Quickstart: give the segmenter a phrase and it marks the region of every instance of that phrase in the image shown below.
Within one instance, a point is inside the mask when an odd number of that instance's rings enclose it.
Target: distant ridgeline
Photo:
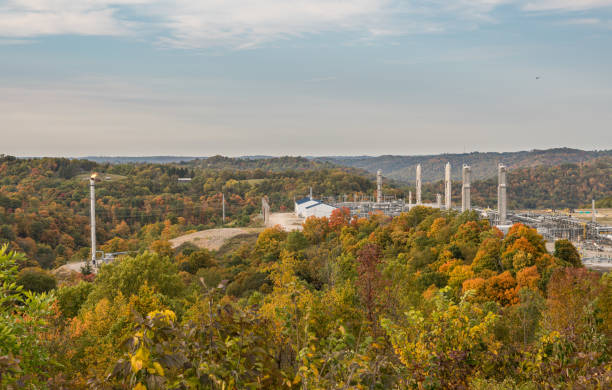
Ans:
[[[336,164],[326,161],[322,161],[300,157],[296,157],[286,156],[282,157],[262,156],[257,156],[227,157],[219,155],[208,157],[178,156],[142,156],[138,157],[122,156],[89,156],[81,158],[99,163],[122,164],[176,164],[196,166],[201,168],[214,169],[260,169],[274,171],[316,169],[343,166],[342,164]]]
[[[203,157],[181,156],[143,156],[139,157],[121,156],[87,156],[78,159],[90,160],[99,163],[121,164],[126,163],[154,163],[159,164],[176,163],[187,162]]]
[[[472,166],[472,180],[488,179],[496,175],[498,162],[506,165],[509,171],[519,168],[541,166],[554,166],[564,164],[572,164],[591,161],[601,157],[612,157],[612,150],[594,151],[588,151],[566,148],[555,149],[497,153],[493,152],[483,153],[477,152],[462,154],[451,154],[412,156],[398,156],[388,155],[373,157],[369,156],[351,157],[344,157],[340,156],[315,158],[316,160],[332,162],[332,163],[364,169],[374,174],[378,169],[382,169],[385,177],[402,181],[414,183],[416,164],[422,164],[423,182],[435,182],[444,179],[444,164],[449,161],[452,166],[452,180],[461,180],[461,167],[464,163]]]
[[[595,203],[597,207],[610,207],[612,196],[612,157],[601,157],[584,163],[576,164],[563,164],[554,166],[544,165],[520,168],[509,171],[507,175],[508,207],[514,209],[552,208],[556,209],[567,208],[589,207],[591,199],[601,200]],[[471,189],[471,197],[473,205],[495,207],[497,200],[497,178],[493,177],[488,179],[472,182]],[[443,193],[443,181],[423,185],[424,196],[433,199],[436,193]],[[460,199],[461,184],[458,182],[453,185],[453,199]]]

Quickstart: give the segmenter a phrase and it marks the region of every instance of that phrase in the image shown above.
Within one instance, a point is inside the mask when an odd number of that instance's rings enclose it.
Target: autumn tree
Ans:
[[[359,252],[357,258],[357,280],[356,282],[362,303],[364,307],[368,321],[375,327],[377,326],[377,320],[386,283],[379,269],[379,265],[381,261],[380,248],[374,244],[366,244]]]
[[[565,239],[555,240],[554,256],[566,262],[574,267],[582,267],[580,255],[577,250],[574,246],[569,240]]]

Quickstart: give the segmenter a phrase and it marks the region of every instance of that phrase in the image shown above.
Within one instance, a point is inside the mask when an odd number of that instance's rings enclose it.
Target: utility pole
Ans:
[[[95,172],[90,178],[90,219],[91,241],[91,260],[94,266],[96,266],[96,232],[95,209],[95,179],[97,175]]]

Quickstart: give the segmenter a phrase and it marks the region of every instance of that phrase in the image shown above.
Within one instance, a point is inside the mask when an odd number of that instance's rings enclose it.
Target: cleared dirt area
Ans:
[[[61,266],[55,270],[53,271],[56,272],[60,273],[73,272],[81,272],[81,268],[85,266],[86,262],[76,262],[72,263],[69,263]]]
[[[302,230],[302,224],[304,221],[304,219],[296,216],[294,213],[290,212],[288,213],[271,213],[270,216],[268,226],[273,226],[280,225],[285,231]]]
[[[217,251],[223,247],[223,245],[234,238],[240,239],[242,235],[245,240],[249,237],[261,232],[264,228],[221,228],[217,229],[210,229],[192,233],[175,238],[169,241],[174,249],[184,243],[189,242],[200,248]],[[285,231],[302,230],[303,219],[295,216],[295,213],[271,213],[268,227],[280,225]]]
[[[209,250],[219,250],[226,241],[236,236],[261,232],[264,229],[258,228],[222,228],[218,229],[210,229],[197,232],[178,237],[169,241],[174,249],[175,248],[186,242],[190,242],[200,248],[205,248]]]
[[[612,209],[606,208],[596,209],[596,215],[597,221],[601,224],[608,225],[612,224]],[[589,222],[592,218],[591,209],[576,209],[572,216]]]
[[[591,212],[593,211],[589,208],[585,208],[583,209],[576,209],[570,212],[568,209],[564,210],[558,210],[554,211],[550,209],[542,209],[520,210],[515,210],[520,213],[532,212],[537,214],[558,215],[564,215],[573,217],[582,220],[586,222],[591,221],[592,217]],[[612,224],[612,208],[600,208],[596,210],[596,214],[597,222],[604,225],[608,225]]]

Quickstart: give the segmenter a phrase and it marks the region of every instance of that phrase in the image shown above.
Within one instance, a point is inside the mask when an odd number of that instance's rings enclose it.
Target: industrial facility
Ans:
[[[437,194],[435,203],[424,203],[422,197],[422,168],[419,163],[416,167],[416,194],[414,204],[411,190],[407,199],[399,199],[393,196],[386,196],[383,192],[383,177],[381,169],[376,172],[376,193],[374,197],[354,195],[351,201],[347,195],[314,200],[311,189],[310,195],[295,202],[295,215],[304,218],[311,216],[322,217],[329,217],[335,208],[347,208],[353,216],[366,217],[372,214],[382,214],[390,216],[396,216],[417,206],[422,206],[448,210],[466,211],[475,210],[506,234],[513,224],[519,222],[534,228],[549,241],[553,242],[557,239],[565,238],[577,244],[585,250],[596,251],[595,258],[607,259],[608,254],[612,262],[612,226],[603,226],[595,220],[595,207],[593,202],[592,221],[585,222],[567,215],[550,215],[534,213],[516,213],[508,211],[507,186],[507,166],[498,163],[497,210],[473,207],[471,203],[471,166],[463,164],[462,171],[461,202],[460,207],[453,207],[452,200],[451,164],[446,162],[444,180],[444,196]]]
[[[412,192],[410,191],[407,199],[386,196],[382,190],[383,178],[381,169],[377,171],[376,180],[377,186],[375,198],[361,195],[354,195],[351,201],[348,196],[330,197],[319,200],[314,200],[311,189],[310,195],[295,202],[295,214],[305,218],[312,215],[321,216],[329,216],[335,208],[347,208],[353,216],[366,217],[373,213],[379,213],[391,216],[396,216],[416,206],[424,206],[447,210],[453,210],[452,197],[451,164],[447,162],[445,166],[444,191],[444,197],[440,194],[436,194],[436,201],[432,203],[424,203],[422,197],[422,168],[419,163],[416,167],[416,194],[414,204],[412,198]],[[478,210],[497,225],[504,226],[510,222],[507,217],[506,167],[502,164],[498,165],[498,206],[497,211],[486,210]],[[471,199],[471,166],[463,164],[462,172],[461,206],[455,209],[462,212],[472,210]]]

